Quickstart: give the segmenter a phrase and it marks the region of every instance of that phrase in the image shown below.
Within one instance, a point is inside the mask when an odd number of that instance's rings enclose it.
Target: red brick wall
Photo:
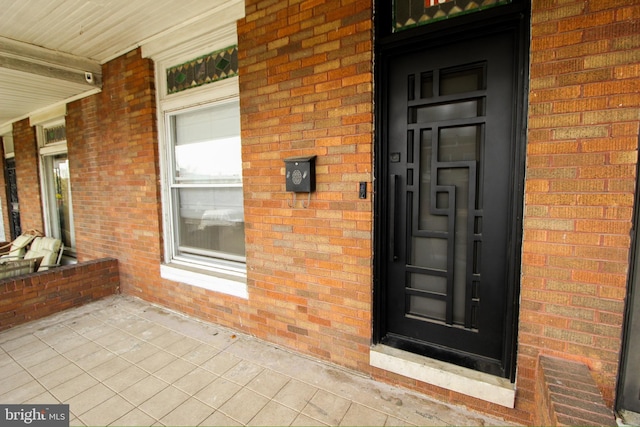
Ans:
[[[38,161],[38,152],[35,128],[29,125],[29,119],[24,119],[20,121],[13,123],[13,131],[14,147],[16,166],[16,174],[20,212],[20,217],[21,227],[23,231],[34,229],[44,232],[44,224],[43,220]]]
[[[250,324],[245,301],[159,278],[163,255],[162,244],[159,161],[155,100],[154,66],[151,60],[142,58],[138,49],[111,61],[103,66],[103,89],[101,93],[68,104],[66,124],[78,257],[80,261],[106,257],[118,258],[119,265],[121,291],[204,319],[243,330]]]
[[[63,266],[58,268],[22,276],[0,280],[0,331],[23,323],[50,315],[66,309],[79,306],[106,296],[118,293],[119,282],[117,259],[101,259],[79,264]]]
[[[139,295],[146,282],[158,279],[161,247],[160,207],[154,76],[152,60],[142,59],[137,49],[103,66],[103,88],[102,93],[68,104],[66,126],[78,256],[81,261],[111,256],[119,259],[123,292]]]
[[[372,145],[372,56],[371,5],[367,2],[345,2],[344,7],[332,2],[303,5],[281,2],[247,5],[247,18],[239,23],[240,72],[249,301],[159,279],[159,265],[162,260],[157,142],[151,61],[142,59],[137,51],[106,64],[103,70],[103,92],[68,105],[67,130],[78,254],[82,260],[108,256],[118,257],[123,292],[247,332],[276,343],[350,367],[367,369],[371,329],[371,282],[372,228],[371,194],[364,200],[358,199],[358,182],[367,181],[371,191]],[[284,157],[317,154],[317,189],[308,208],[290,208],[291,194],[285,193]]]
[[[539,353],[585,362],[594,375],[608,405],[613,404],[617,376],[627,279],[640,115],[640,4],[637,0],[542,1],[534,0],[532,16],[531,68],[528,143],[518,369],[519,394],[529,396]]]
[[[238,25],[243,150],[248,279],[250,288],[249,330],[261,338],[346,366],[368,370],[368,354],[371,335],[372,251],[372,201],[370,192],[365,200],[358,199],[358,182],[365,181],[371,191],[372,171],[372,1],[263,1],[247,0],[245,17]],[[295,208],[288,207],[293,195],[285,192],[283,158],[316,154],[317,191],[312,194],[309,208],[301,208],[300,194]]]
[[[544,356],[541,356],[538,366],[537,394],[539,398],[536,425],[550,426],[554,425],[587,426],[617,426],[614,411],[605,405],[600,392],[594,381],[588,368],[583,363]]]
[[[358,182],[367,181],[371,191],[373,119],[371,1],[319,0],[302,2],[246,0],[246,17],[238,23],[249,301],[162,280],[159,276],[162,248],[153,65],[136,50],[105,65],[103,92],[68,105],[67,129],[78,253],[81,261],[109,256],[118,257],[123,291],[184,312],[248,332],[275,343],[369,373],[368,357],[372,319],[372,199],[358,200]],[[516,409],[511,410],[375,370],[377,377],[516,421],[531,424],[535,408],[537,357],[540,353],[584,361],[593,372],[609,406],[613,402],[628,263],[640,105],[639,29],[640,7],[635,0],[588,1],[533,1],[531,70],[523,258]],[[283,158],[317,154],[317,189],[308,208],[288,207],[292,195],[285,192]],[[33,130],[23,121],[15,125],[16,158],[23,157],[17,167],[37,171]],[[35,191],[25,207],[28,227],[41,226],[39,191]],[[39,182],[35,180],[18,182],[26,190]]]

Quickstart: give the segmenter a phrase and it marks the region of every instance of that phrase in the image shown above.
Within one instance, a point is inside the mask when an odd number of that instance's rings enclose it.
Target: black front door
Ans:
[[[633,236],[634,240],[632,263],[630,267],[630,273],[624,334],[623,335],[623,352],[620,369],[617,399],[618,410],[629,411],[636,413],[635,419],[640,420],[640,300],[640,206],[637,202],[640,198],[640,177],[638,177],[636,189],[636,203],[634,224],[635,228]],[[625,422],[627,417],[631,414],[625,414]]]
[[[386,57],[384,85],[385,102],[381,154],[384,162],[381,188],[383,192],[381,255],[382,321],[380,342],[496,375],[507,376],[505,361],[510,358],[511,344],[506,336],[513,324],[515,275],[513,269],[519,248],[517,205],[522,203],[519,153],[515,125],[518,108],[516,103],[517,71],[514,34],[509,31],[457,41]]]

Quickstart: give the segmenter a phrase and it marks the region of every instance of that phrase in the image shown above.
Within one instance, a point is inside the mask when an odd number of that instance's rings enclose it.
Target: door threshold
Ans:
[[[638,413],[626,410],[620,410],[618,419],[617,417],[617,422],[618,426],[625,427],[637,426],[640,425],[640,413]]]
[[[516,390],[515,385],[506,379],[419,355],[383,345],[375,345],[370,350],[370,365],[374,367],[398,374],[416,380],[509,408],[514,408]]]

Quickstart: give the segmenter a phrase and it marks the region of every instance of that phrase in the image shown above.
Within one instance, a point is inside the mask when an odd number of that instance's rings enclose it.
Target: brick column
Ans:
[[[16,163],[16,174],[20,211],[21,227],[23,231],[34,229],[44,232],[44,226],[42,206],[37,142],[35,127],[29,126],[29,118],[13,123],[13,130],[14,148]]]

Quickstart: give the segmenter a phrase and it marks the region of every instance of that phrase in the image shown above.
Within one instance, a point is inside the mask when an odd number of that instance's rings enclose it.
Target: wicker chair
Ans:
[[[24,233],[9,244],[5,245],[4,248],[9,248],[9,252],[5,255],[0,256],[0,279],[39,271],[43,271],[60,265],[61,260],[64,249],[64,245],[60,239],[42,236],[39,232],[33,233]]]

